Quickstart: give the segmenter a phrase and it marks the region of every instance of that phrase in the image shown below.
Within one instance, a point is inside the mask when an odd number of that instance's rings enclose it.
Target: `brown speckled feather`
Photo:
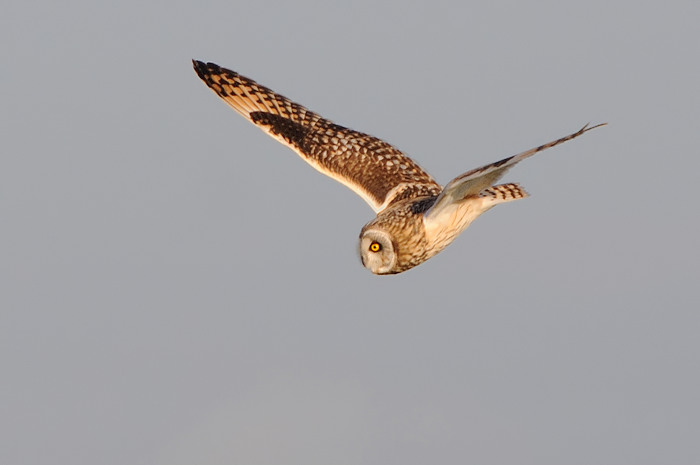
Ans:
[[[423,196],[437,196],[443,188],[411,159],[389,144],[375,137],[340,126],[297,104],[248,78],[212,63],[205,63],[193,60],[194,69],[202,80],[216,93],[240,114],[282,143],[290,147],[317,170],[337,180],[357,193],[376,211],[381,211],[393,202]]]

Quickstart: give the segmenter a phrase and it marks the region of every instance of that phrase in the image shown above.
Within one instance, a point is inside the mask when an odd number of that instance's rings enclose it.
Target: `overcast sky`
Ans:
[[[417,7],[398,1],[312,2],[29,2],[9,0],[0,16],[2,100],[0,119],[0,463],[16,465],[81,464],[411,465],[426,464],[700,464],[700,331],[698,171],[700,167],[700,4],[696,1],[642,2],[623,1],[427,2]],[[227,107],[194,75],[191,58],[218,63],[250,77],[339,123],[383,138],[408,154],[443,184],[467,170],[573,132],[587,122],[610,124],[516,166],[503,181],[521,182],[532,197],[488,211],[440,255],[403,274],[380,278],[363,268],[355,251],[359,230],[375,214],[356,194],[318,173]]]

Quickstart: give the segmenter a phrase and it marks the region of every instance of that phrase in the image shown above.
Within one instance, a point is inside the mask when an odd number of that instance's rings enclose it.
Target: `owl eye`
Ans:
[[[380,251],[382,247],[378,242],[372,242],[369,247],[369,250],[376,253]]]

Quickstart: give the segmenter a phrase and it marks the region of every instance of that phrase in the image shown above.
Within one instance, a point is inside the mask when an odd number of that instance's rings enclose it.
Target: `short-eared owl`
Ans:
[[[541,151],[567,141],[601,125],[585,126],[575,133],[488,165],[461,174],[443,187],[406,155],[382,140],[338,125],[252,80],[212,63],[193,61],[195,71],[208,86],[240,114],[283,144],[291,148],[316,169],[347,186],[362,197],[378,215],[361,229],[359,244],[359,253],[364,266],[377,274],[393,274],[402,272],[422,263],[444,249],[481,214],[498,204],[526,197],[527,193],[516,183],[494,185],[513,165]]]

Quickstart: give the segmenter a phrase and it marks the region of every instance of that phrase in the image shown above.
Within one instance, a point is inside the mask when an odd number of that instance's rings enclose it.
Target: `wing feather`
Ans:
[[[431,177],[412,160],[393,146],[375,137],[335,124],[313,112],[262,85],[235,72],[213,64],[193,60],[194,69],[202,80],[218,95],[240,114],[280,142],[289,147],[320,172],[342,183],[358,194],[377,212],[394,202],[408,198],[429,195],[438,195],[442,189]]]
[[[571,134],[493,163],[471,170],[455,178],[447,184],[430,210],[425,213],[425,221],[430,221],[436,218],[451,205],[462,200],[467,197],[479,195],[481,191],[494,185],[508,170],[521,161],[542,151],[570,140],[598,127],[603,126],[608,123],[604,123],[593,126],[586,125],[578,131]]]

